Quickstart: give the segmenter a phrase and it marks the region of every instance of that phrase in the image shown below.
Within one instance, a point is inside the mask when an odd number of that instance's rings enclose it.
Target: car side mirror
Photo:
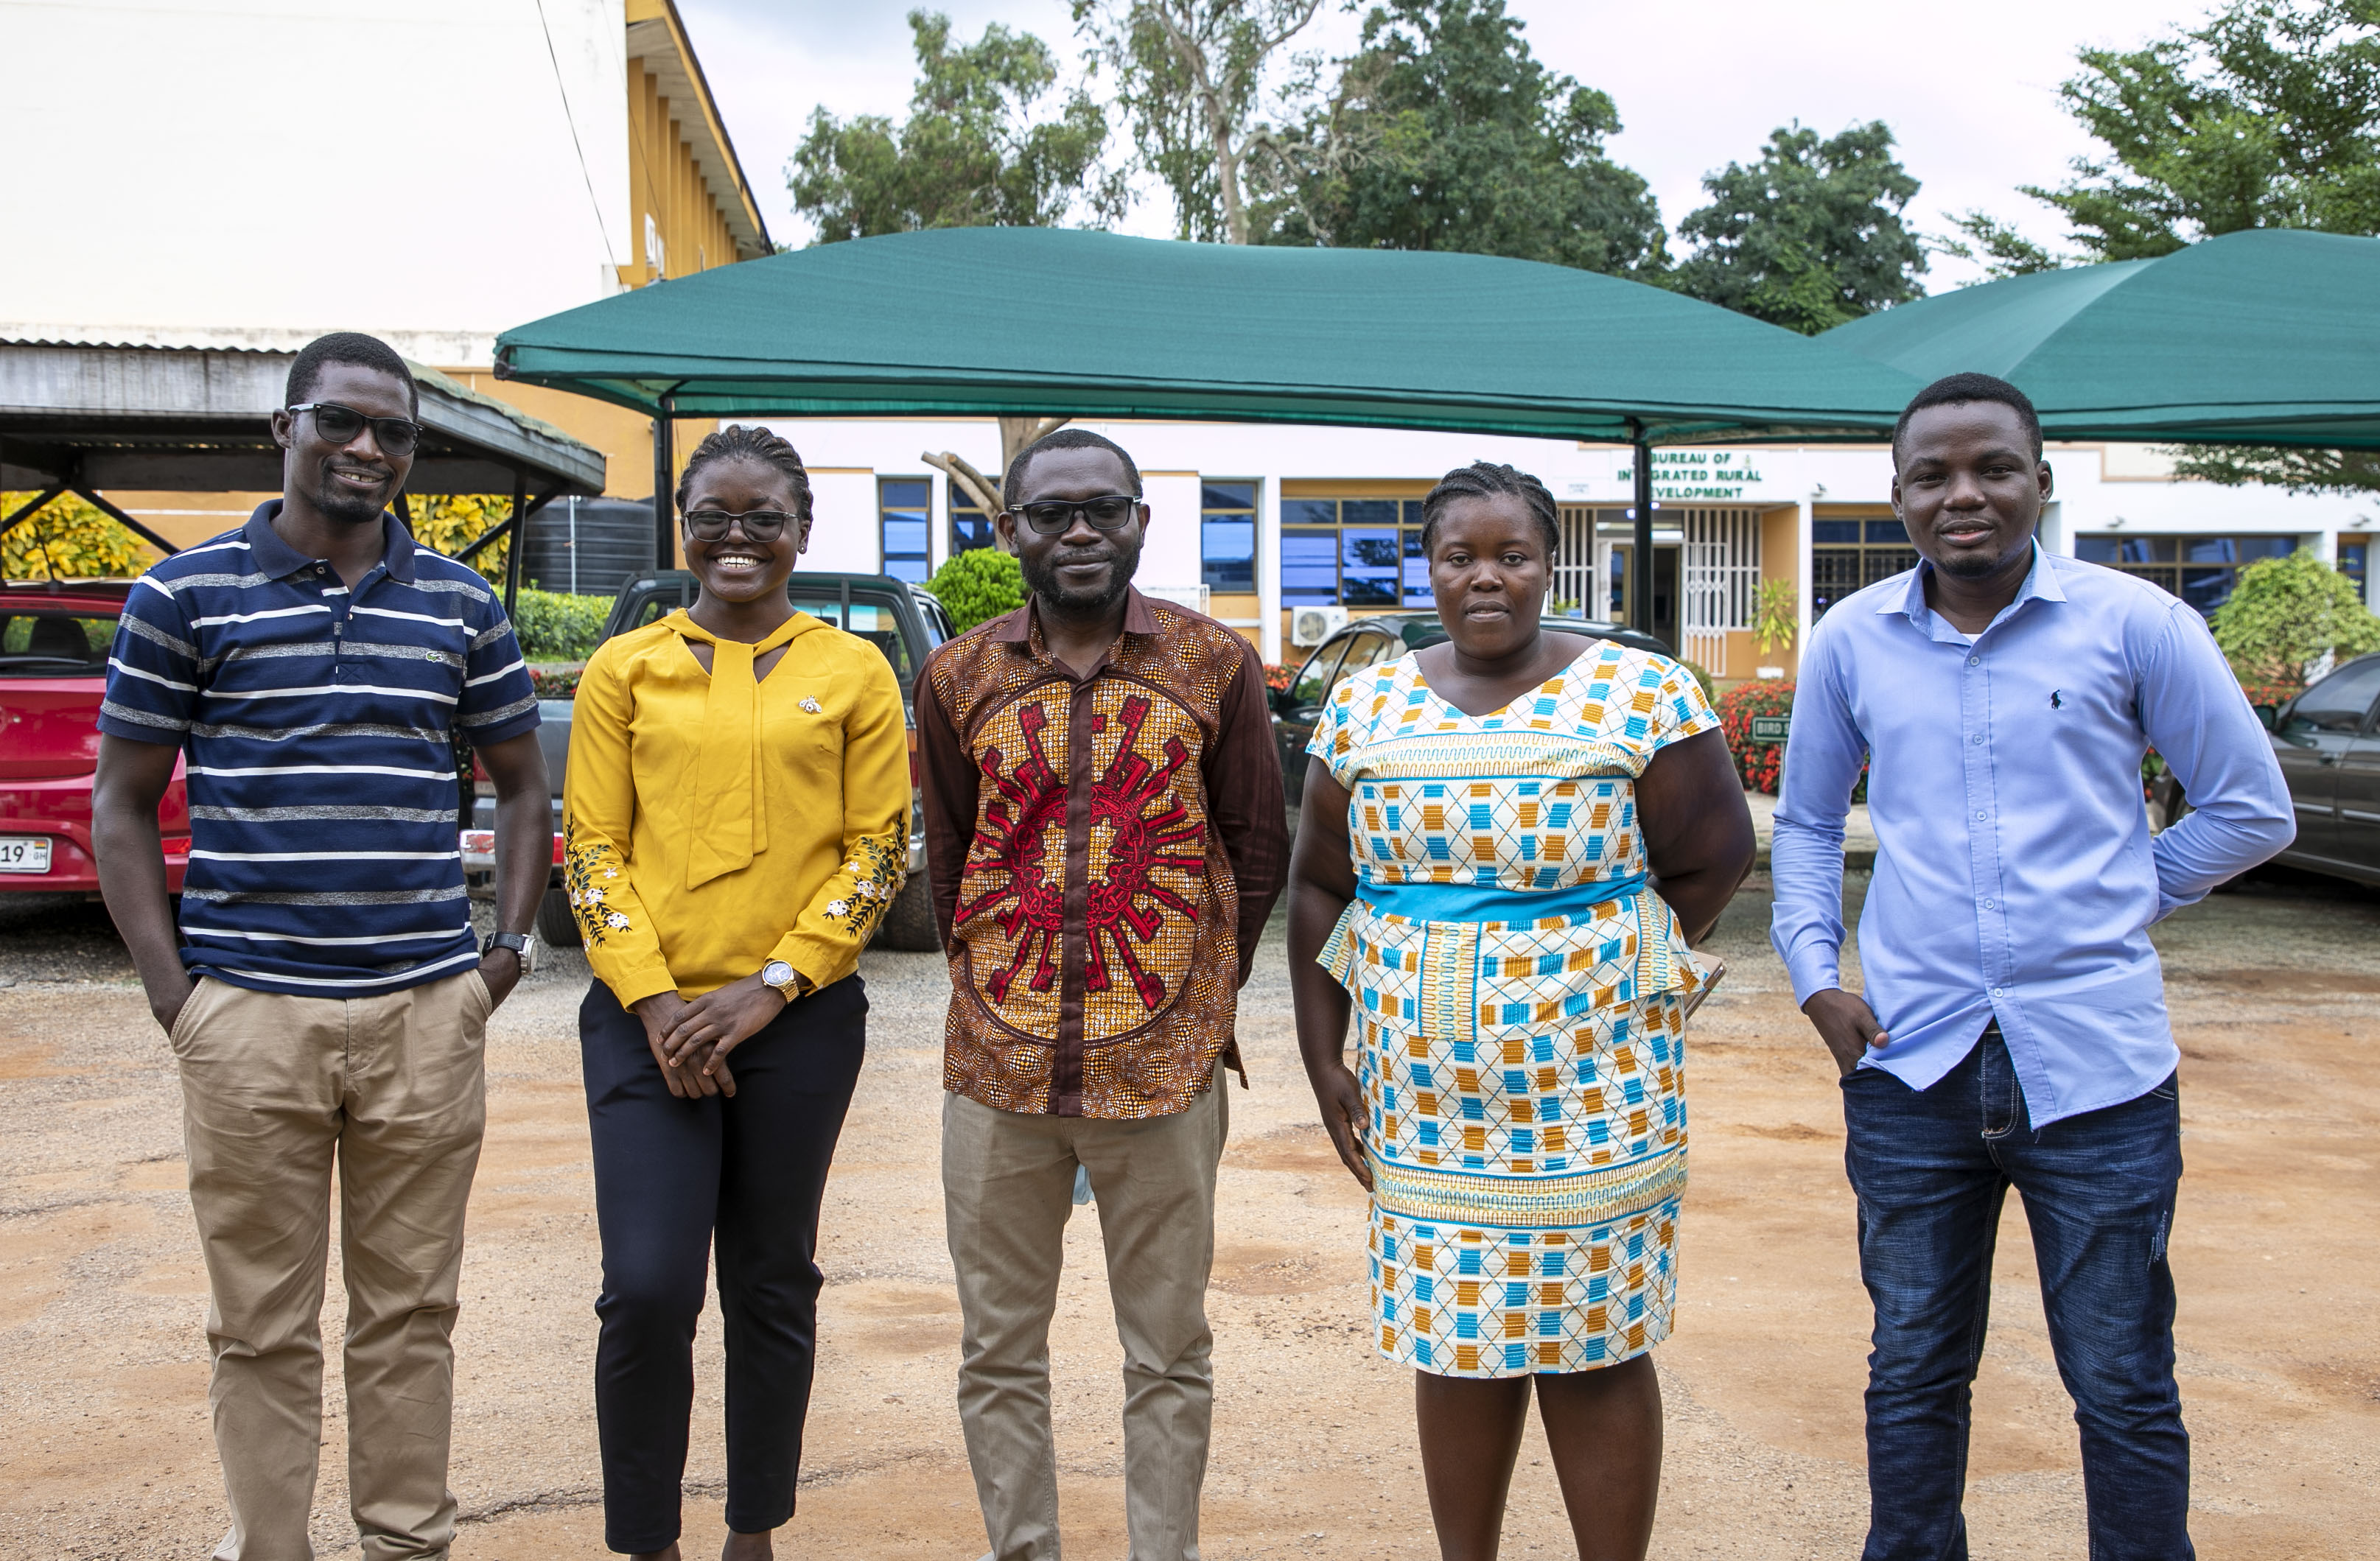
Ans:
[[[2258,705],[2253,707],[2254,712],[2263,727],[2269,732],[2277,730],[2279,707],[2269,705]]]

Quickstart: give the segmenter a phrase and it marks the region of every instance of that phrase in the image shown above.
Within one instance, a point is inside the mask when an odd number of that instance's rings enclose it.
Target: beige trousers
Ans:
[[[348,1319],[344,1359],[348,1416],[350,1506],[366,1561],[446,1555],[457,1507],[446,1485],[453,1383],[452,1348],[466,1208],[484,1125],[482,1044],[491,995],[476,971],[401,991],[355,1000],[270,995],[201,978],[169,1035],[183,1082],[189,1186],[210,1283],[211,1412],[233,1521],[216,1561],[305,1561],[322,1435],[322,1313],[328,1253],[330,1179],[336,1156]]]
[[[1211,1333],[1203,1306],[1212,1259],[1216,1173],[1229,1127],[1224,1089],[1220,1080],[1181,1114],[1147,1119],[1111,1120],[1002,1112],[953,1093],[945,1096],[942,1164],[947,1223],[964,1321],[958,1396],[963,1429],[995,1561],[1055,1561],[1060,1553],[1048,1346],[1077,1164],[1087,1169],[1099,1210],[1113,1311],[1123,1352],[1126,1514],[1131,1561],[1198,1561],[1197,1525],[1212,1413]]]

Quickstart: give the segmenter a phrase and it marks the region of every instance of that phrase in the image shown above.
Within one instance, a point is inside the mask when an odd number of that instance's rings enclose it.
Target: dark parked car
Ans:
[[[0,588],[0,892],[97,894],[98,881],[91,838],[91,795],[99,741],[97,726],[111,646],[130,585],[124,581],[75,580],[53,585],[11,584]],[[188,862],[189,833],[184,766],[179,757],[159,811],[168,891],[178,894]]]
[[[2346,662],[2282,707],[2259,708],[2271,729],[2271,742],[2290,790],[2298,832],[2294,843],[2276,861],[2380,887],[2380,654]]]
[[[927,653],[952,635],[950,620],[941,603],[929,592],[888,575],[799,573],[788,584],[794,607],[871,642],[885,655],[901,687],[908,722],[913,805],[907,884],[886,915],[876,940],[887,948],[929,952],[939,948],[927,882],[917,786],[914,681]],[[539,935],[551,945],[577,946],[582,937],[563,889],[560,828],[562,804],[574,707],[570,700],[540,700],[540,741],[551,775],[556,833],[554,877],[537,917]],[[631,576],[622,587],[603,630],[603,640],[653,623],[696,599],[697,585],[689,571],[654,571]],[[492,789],[482,780],[475,807],[474,827],[464,838],[466,864],[479,890],[492,889]]]
[[[1293,804],[1299,802],[1306,767],[1305,747],[1319,714],[1342,677],[1448,638],[1437,611],[1385,613],[1352,621],[1315,648],[1288,687],[1272,695],[1275,732],[1281,754],[1287,798]],[[1665,642],[1639,631],[1599,621],[1547,615],[1546,625],[1664,655],[1674,654]]]

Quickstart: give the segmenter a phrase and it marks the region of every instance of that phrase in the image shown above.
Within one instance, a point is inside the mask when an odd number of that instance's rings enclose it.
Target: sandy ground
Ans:
[[[2380,1095],[2380,897],[2301,877],[2217,897],[2160,929],[2181,1044],[2188,1174],[2175,1241],[2182,1375],[2197,1454],[2193,1531],[2209,1559],[2380,1556],[2372,1487],[2380,1477],[2380,1266],[2374,1247]],[[0,911],[0,1549],[33,1557],[203,1557],[225,1524],[204,1408],[203,1287],[186,1196],[172,1063],[100,912],[78,905]],[[1682,1232],[1682,1302],[1675,1338],[1661,1350],[1669,1447],[1658,1556],[1852,1556],[1865,1519],[1860,1410],[1868,1310],[1856,1276],[1835,1081],[1766,947],[1767,880],[1754,879],[1716,938],[1733,973],[1694,1027],[1690,1069],[1694,1170]],[[1415,1452],[1409,1378],[1366,1349],[1361,1195],[1329,1155],[1295,1060],[1277,935],[1244,1002],[1253,1091],[1233,1090],[1212,1297],[1220,1389],[1204,1528],[1208,1556],[1431,1557]],[[871,1054],[827,1200],[820,1364],[799,1515],[780,1538],[780,1555],[971,1560],[984,1549],[952,1401],[958,1323],[940,1214],[935,1150],[943,974],[932,957],[870,954]],[[472,1208],[453,1476],[466,1520],[455,1555],[528,1560],[601,1555],[590,1379],[598,1263],[572,1014],[586,969],[565,956],[497,1014],[490,1044],[490,1132]],[[1993,1338],[1979,1384],[1969,1509],[1977,1555],[2058,1560],[2085,1555],[2074,1431],[2046,1341],[2022,1212],[2012,1199],[1999,1246]],[[1072,1555],[1122,1556],[1119,1352],[1105,1306],[1094,1207],[1075,1220],[1054,1342],[1064,1524]],[[716,1554],[721,1467],[716,1312],[705,1321],[687,1514],[688,1555]],[[1534,1431],[1506,1524],[1508,1555],[1568,1554],[1567,1528]],[[314,1534],[324,1555],[352,1556],[335,1360]],[[341,1325],[335,1266],[327,1333]]]

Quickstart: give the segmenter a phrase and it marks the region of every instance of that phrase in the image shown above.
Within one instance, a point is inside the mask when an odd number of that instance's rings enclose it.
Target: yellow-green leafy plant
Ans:
[[[0,571],[8,579],[127,578],[140,575],[156,559],[155,551],[115,519],[77,495],[67,492],[7,531],[0,542]],[[30,492],[0,492],[0,519],[5,519],[38,495]]]
[[[507,495],[449,495],[433,497],[408,496],[408,524],[417,541],[452,558],[490,529],[510,518],[513,500]],[[474,555],[468,563],[488,580],[501,584],[511,539],[508,534]]]
[[[1770,654],[1779,648],[1791,648],[1798,635],[1798,593],[1795,582],[1784,579],[1768,579],[1759,582],[1755,594],[1752,633],[1761,654]]]

